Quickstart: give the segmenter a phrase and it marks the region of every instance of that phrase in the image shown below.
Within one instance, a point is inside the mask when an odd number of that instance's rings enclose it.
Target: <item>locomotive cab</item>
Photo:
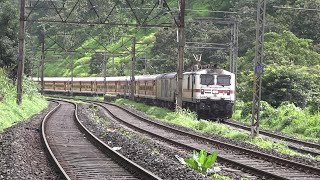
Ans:
[[[191,98],[192,104],[187,103],[190,108],[195,110],[200,118],[212,119],[219,118],[229,118],[232,116],[233,108],[235,97],[235,78],[234,74],[222,69],[204,69],[196,72],[192,75],[194,77],[193,81]],[[186,76],[186,82],[188,79]]]

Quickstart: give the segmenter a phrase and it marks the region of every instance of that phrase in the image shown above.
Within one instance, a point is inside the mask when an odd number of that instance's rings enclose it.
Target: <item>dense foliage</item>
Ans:
[[[262,99],[266,101],[275,107],[279,106],[282,102],[287,101],[291,102],[300,107],[305,107],[309,105],[318,106],[318,99],[320,99],[320,84],[318,80],[320,77],[319,73],[320,67],[320,54],[312,50],[312,41],[307,39],[299,39],[290,32],[286,31],[280,34],[276,33],[266,33],[265,52],[264,56],[265,62],[262,95]],[[254,57],[254,49],[252,48],[244,56],[239,59],[239,69],[244,69],[244,71],[240,71],[238,78],[239,86],[239,97],[245,101],[250,101],[252,97],[252,89],[251,91],[253,73],[249,65]]]
[[[1,0],[0,3],[0,68],[4,68],[8,71],[11,78],[15,77],[16,68],[16,60],[17,46],[18,38],[17,40],[18,28],[18,24],[17,5],[13,4],[11,0]]]
[[[19,107],[16,103],[15,85],[14,87],[11,79],[10,80],[4,70],[0,68],[0,115],[1,119],[0,124],[0,132],[14,124],[27,119],[34,114],[39,112],[47,107],[47,103],[45,99],[38,93],[38,86],[34,82],[27,78],[25,78],[23,85],[25,94],[23,97],[23,102]]]
[[[45,52],[45,76],[71,76],[73,67],[73,76],[103,76],[103,54],[107,53],[107,76],[130,75],[132,37],[134,36],[137,42],[136,49],[137,55],[136,74],[152,74],[176,71],[177,53],[176,28],[137,28],[133,26],[108,26],[92,25],[41,23],[27,22],[26,51],[26,74],[34,76],[39,75],[39,60],[41,55],[40,40],[41,31],[46,30],[45,47],[54,50]],[[320,0],[268,0],[267,5],[267,18],[265,39],[264,70],[262,99],[275,108],[281,108],[284,102],[288,102],[296,107],[302,108],[306,115],[315,116],[319,113],[320,99],[320,85],[319,81],[320,59],[320,12],[277,8],[277,6],[287,6],[299,8],[320,9]],[[233,17],[239,21],[239,43],[238,80],[237,90],[239,99],[249,104],[252,99],[253,61],[255,55],[256,9],[257,1],[249,0],[205,0],[201,1],[189,0],[186,4],[186,42],[229,43],[230,37],[230,27],[213,23],[202,23],[194,21],[195,17]],[[115,3],[113,0],[97,0],[98,5],[93,7],[86,1],[80,1],[77,7],[72,11],[72,3],[62,4],[66,1],[54,2],[56,6],[61,8],[60,15],[64,17],[73,12],[68,19],[76,22],[81,21],[94,22],[98,12],[100,20],[109,17],[107,22],[114,23],[125,23],[134,24],[138,21],[143,22],[148,14],[148,8],[153,7],[155,1],[130,1],[133,9],[135,9],[135,15],[131,14],[124,0],[120,2],[112,13],[108,14]],[[0,67],[4,68],[13,80],[16,73],[16,62],[18,23],[18,1],[2,0],[0,4]],[[202,64],[217,63],[221,67],[228,69],[229,63],[229,50],[222,50],[186,48],[185,53],[185,71],[189,70],[195,62],[193,54],[202,54]],[[153,18],[147,21],[152,24],[173,23],[173,17],[177,17],[177,0],[167,0],[168,4],[162,4],[156,7],[156,11],[150,14]],[[55,10],[45,10],[46,7],[53,6],[50,1],[40,1],[41,8],[35,9],[30,18],[38,19],[60,19]],[[212,11],[233,11],[237,14],[219,13]],[[172,9],[171,13],[165,12],[166,7]],[[82,53],[72,53],[73,50]]]
[[[261,115],[261,119],[260,123],[263,128],[271,129],[275,131],[278,131],[297,136],[297,137],[311,139],[315,141],[319,141],[320,137],[320,110],[318,105],[316,114],[310,113],[310,109],[302,109],[298,107],[291,103],[287,102],[282,103],[277,109],[271,106],[266,102],[262,102]],[[251,102],[247,103],[243,103],[239,102],[238,105],[238,109],[242,109],[242,111],[239,110],[235,113],[234,118],[242,122],[247,123],[251,123],[251,112],[252,104]]]

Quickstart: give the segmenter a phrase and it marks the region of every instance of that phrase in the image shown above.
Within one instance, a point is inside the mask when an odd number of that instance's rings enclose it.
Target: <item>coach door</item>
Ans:
[[[194,99],[194,90],[195,80],[195,76],[196,75],[192,74],[191,79],[191,94],[192,102]]]
[[[161,96],[167,98],[168,96],[168,80],[161,80]]]
[[[168,97],[168,89],[169,91],[168,86],[168,80],[165,80],[165,97]]]

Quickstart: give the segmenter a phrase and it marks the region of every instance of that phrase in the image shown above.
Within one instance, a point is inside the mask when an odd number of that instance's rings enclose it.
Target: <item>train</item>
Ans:
[[[235,82],[235,74],[223,69],[217,68],[213,66],[205,66],[207,67],[183,73],[183,79],[182,96],[183,108],[187,108],[196,112],[199,118],[212,119],[223,119],[232,117],[236,93]],[[129,98],[131,93],[131,80],[130,76],[119,76],[115,77],[85,77],[44,77],[44,91],[47,93],[64,93],[71,94],[94,95],[98,94],[125,98]],[[168,108],[175,108],[177,73],[164,73],[166,74],[144,75],[135,76],[134,100],[136,101]],[[40,78],[33,78],[33,80],[40,83]]]

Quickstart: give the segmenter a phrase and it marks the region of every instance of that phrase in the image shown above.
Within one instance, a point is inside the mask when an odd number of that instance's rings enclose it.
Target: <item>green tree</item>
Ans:
[[[103,54],[99,53],[96,53],[91,56],[91,60],[89,62],[89,66],[90,72],[88,73],[93,74],[100,74],[103,70]]]
[[[299,37],[303,38],[312,39],[313,39],[315,44],[320,44],[320,24],[319,20],[320,16],[320,12],[315,10],[316,11],[298,11],[294,14],[291,29],[291,31]],[[297,0],[295,3],[295,7],[299,7],[309,9],[320,9],[320,0]]]
[[[263,77],[262,99],[274,106],[279,106],[284,101],[289,101],[300,107],[313,104],[315,107],[318,103],[315,99],[319,98],[320,87],[317,81],[319,78],[319,73],[320,55],[312,49],[312,40],[298,38],[291,32],[286,31],[280,34],[276,33],[267,33],[265,36],[265,48],[264,59],[265,71]],[[252,87],[253,67],[252,67],[254,56],[254,49],[252,48],[247,52],[245,56],[239,59],[239,66],[238,87],[239,97],[245,101],[250,101],[252,98]]]
[[[18,20],[18,16],[17,5],[9,0],[3,0],[1,1],[0,2],[0,67],[1,67],[7,70],[10,77],[12,78],[16,76],[16,70],[17,66],[16,61],[17,55],[16,57],[17,51],[17,44]]]
[[[273,106],[278,107],[282,102],[287,101],[293,103],[297,106],[301,107],[305,107],[314,99],[319,99],[320,97],[317,93],[320,89],[317,82],[320,77],[318,74],[312,74],[315,72],[320,70],[319,67],[306,67],[291,65],[283,66],[279,66],[275,64],[267,67],[262,84],[263,88],[262,99],[266,101]]]
[[[303,39],[299,38],[289,31],[285,31],[281,33],[277,33],[271,32],[265,34],[265,42],[264,59],[264,63],[267,65],[275,63],[279,65],[287,65],[291,64],[293,65],[312,66],[320,64],[320,53],[315,52],[312,45],[313,41],[309,39]],[[251,71],[252,64],[255,54],[255,48],[250,48],[244,57],[239,59],[239,70],[247,70]]]

